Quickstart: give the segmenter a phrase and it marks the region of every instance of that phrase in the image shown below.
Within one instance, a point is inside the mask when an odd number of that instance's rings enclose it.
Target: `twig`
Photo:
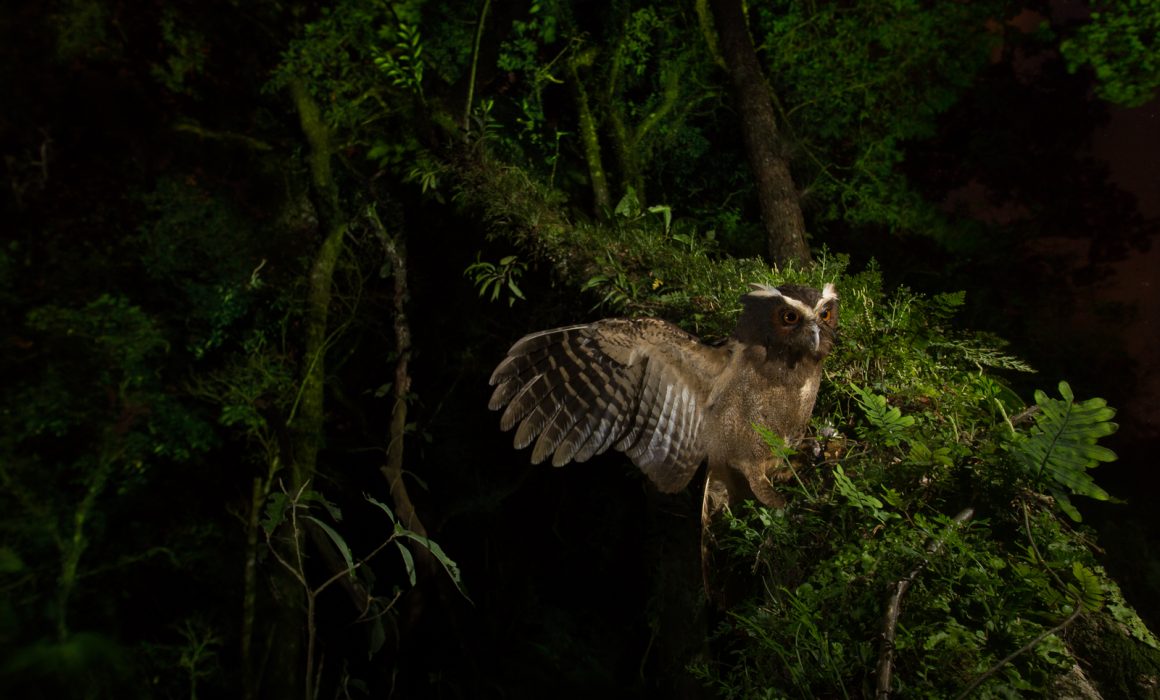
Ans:
[[[900,615],[902,598],[922,570],[934,555],[940,551],[945,541],[942,537],[932,541],[926,548],[927,556],[911,571],[902,579],[896,583],[885,613],[877,671],[876,700],[887,700],[891,694],[894,644],[898,620]],[[959,526],[971,519],[974,514],[973,508],[969,507],[954,516],[953,525]]]
[[[1022,647],[998,662],[978,677],[954,699],[961,700],[967,697],[984,682],[1021,654],[1028,652],[1049,636],[1062,630],[1075,621],[1084,610],[1081,599],[1077,599],[1074,603],[1074,610],[1067,618],[1053,628],[1044,631]]]
[[[1061,589],[1066,590],[1066,585],[1055,571],[1047,562],[1040,552],[1032,532],[1029,515],[1029,508],[1024,500],[1021,505],[1026,534],[1032,551],[1035,556],[1037,563],[1052,576]]]

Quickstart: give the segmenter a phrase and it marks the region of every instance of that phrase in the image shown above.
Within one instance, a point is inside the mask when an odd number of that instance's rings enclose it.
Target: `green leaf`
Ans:
[[[338,506],[329,501],[320,493],[309,488],[302,493],[301,500],[307,503],[315,503],[321,505],[335,522],[341,522],[343,517],[341,510]]]
[[[364,493],[364,498],[369,502],[384,511],[393,523],[397,523],[396,517],[391,508],[387,505],[381,502],[369,495]]]
[[[1072,563],[1072,573],[1077,583],[1067,585],[1068,594],[1075,600],[1080,600],[1085,608],[1090,611],[1098,610],[1103,604],[1105,596],[1105,590],[1097,574],[1077,561]]]
[[[835,486],[838,492],[854,507],[870,515],[879,522],[884,523],[901,517],[896,513],[885,510],[883,501],[874,496],[859,489],[845,473],[840,465],[835,465],[833,471]]]
[[[664,205],[655,205],[648,208],[648,212],[653,213],[659,213],[662,215],[664,222],[664,230],[667,235],[670,231],[672,219],[672,211],[670,206]]]
[[[614,210],[615,216],[628,219],[639,217],[641,208],[640,202],[635,191],[632,187],[628,187],[626,193],[619,201]]]
[[[409,550],[403,542],[399,540],[395,540],[396,545],[404,562],[408,577],[409,582],[411,586],[416,585],[417,579],[415,566],[413,556]]]
[[[470,601],[462,582],[461,576],[458,566],[442,549],[436,542],[427,537],[406,529],[400,524],[396,524],[395,534],[412,540],[424,546],[442,565],[464,598]]]
[[[305,515],[304,519],[312,521],[320,527],[328,536],[338,549],[342,555],[346,564],[348,571],[353,571],[355,567],[349,547],[342,536],[329,525],[322,521],[310,515]]]
[[[288,497],[285,493],[279,492],[271,494],[266,504],[266,513],[261,523],[267,535],[271,535],[282,523],[285,519],[286,508]]]

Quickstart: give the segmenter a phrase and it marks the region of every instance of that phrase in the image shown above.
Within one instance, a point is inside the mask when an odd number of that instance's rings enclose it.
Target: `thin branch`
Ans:
[[[385,547],[395,541],[396,537],[393,533],[390,537],[381,543],[367,555],[354,564],[349,569],[345,569],[336,573],[312,590],[312,595],[319,595],[329,586],[347,576],[353,576],[354,572],[365,565]]]
[[[1046,638],[1061,631],[1077,619],[1084,611],[1082,600],[1078,599],[1074,602],[1074,610],[1069,616],[1056,626],[1043,632],[1022,647],[998,662],[978,677],[954,699],[961,700],[967,697],[984,682],[1017,657],[1031,650]]]
[[[263,141],[247,135],[233,132],[208,129],[192,122],[180,122],[173,127],[174,131],[190,133],[204,139],[229,143],[235,143],[257,151],[264,152],[273,150],[273,146]]]
[[[877,671],[876,700],[886,700],[891,696],[894,644],[903,596],[932,557],[940,551],[945,542],[945,538],[939,538],[932,541],[926,548],[927,556],[906,576],[895,584],[894,591],[889,601],[885,615]],[[956,515],[953,520],[953,526],[960,526],[970,520],[974,514],[974,508],[968,507]]]
[[[1036,562],[1042,566],[1050,574],[1054,577],[1061,589],[1066,589],[1065,585],[1042,555],[1038,547],[1032,532],[1029,516],[1029,510],[1025,501],[1020,504],[1021,506],[1026,534],[1032,551],[1036,558]]]

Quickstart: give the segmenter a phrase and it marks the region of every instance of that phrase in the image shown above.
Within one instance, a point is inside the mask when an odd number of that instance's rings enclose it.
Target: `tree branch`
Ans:
[[[1031,650],[1049,636],[1061,631],[1077,619],[1084,610],[1082,600],[1077,599],[1074,603],[1074,610],[1069,616],[1056,626],[1044,631],[1022,647],[1001,660],[975,679],[954,700],[962,700],[967,697],[984,682],[1017,657]]]
[[[388,483],[396,512],[403,527],[423,537],[427,537],[427,531],[419,518],[408,493],[404,479],[403,456],[407,409],[406,396],[410,389],[409,361],[411,353],[411,337],[409,324],[406,314],[406,305],[409,299],[407,280],[406,252],[403,242],[388,234],[374,208],[370,207],[367,212],[367,216],[382,244],[392,267],[394,280],[394,326],[396,338],[396,351],[398,356],[392,392],[394,401],[391,420],[387,459],[381,470]],[[415,548],[415,555],[426,567],[430,567],[432,563],[424,548]]]
[[[896,583],[885,613],[877,671],[876,700],[887,700],[891,694],[894,644],[898,620],[900,615],[902,598],[931,558],[941,550],[945,540],[940,538],[933,541],[926,547],[927,556],[906,576]],[[968,507],[956,515],[953,520],[953,526],[960,526],[974,516],[974,508]]]
[[[190,133],[203,139],[228,143],[234,143],[256,151],[262,152],[273,151],[273,146],[259,139],[243,134],[227,131],[209,129],[193,122],[180,122],[173,127],[174,131]]]

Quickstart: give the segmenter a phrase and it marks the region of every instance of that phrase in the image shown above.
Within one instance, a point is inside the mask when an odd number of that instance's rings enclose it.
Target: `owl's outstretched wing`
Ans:
[[[516,342],[489,381],[496,387],[488,405],[493,411],[505,407],[500,426],[506,431],[518,425],[514,440],[517,449],[535,442],[531,461],[538,464],[550,455],[556,467],[571,461],[582,462],[613,447],[623,452],[665,492],[675,492],[685,487],[706,454],[701,430],[712,380],[727,366],[727,352],[708,345],[672,324],[657,319],[609,320],[533,333]]]

